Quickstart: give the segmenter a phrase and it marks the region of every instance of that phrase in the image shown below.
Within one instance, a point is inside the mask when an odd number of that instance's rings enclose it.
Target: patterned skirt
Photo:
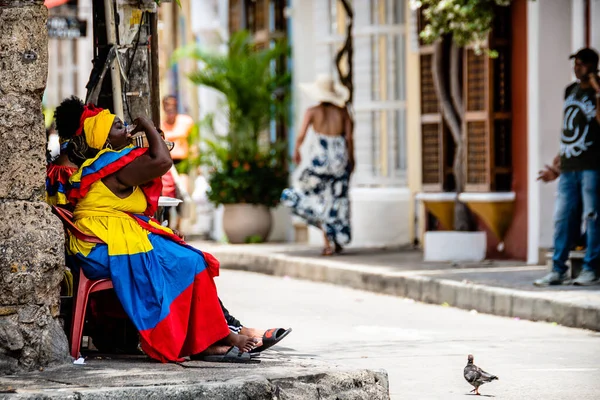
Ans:
[[[302,172],[296,187],[285,189],[282,194],[282,203],[290,208],[294,214],[304,219],[309,224],[323,230],[331,242],[340,245],[347,245],[351,239],[350,214],[350,206],[348,194],[349,182],[348,155],[345,138],[338,136],[332,136],[322,135],[317,133],[316,144],[311,148],[309,164]]]

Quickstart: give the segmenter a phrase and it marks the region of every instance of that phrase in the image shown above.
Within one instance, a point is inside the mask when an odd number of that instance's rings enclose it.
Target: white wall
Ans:
[[[529,217],[530,229],[533,234],[529,239],[530,250],[528,260],[531,264],[537,262],[537,249],[553,246],[553,217],[556,183],[543,184],[536,181],[537,171],[547,164],[551,163],[559,148],[563,111],[564,89],[572,80],[572,62],[568,56],[583,45],[583,36],[581,31],[583,22],[580,0],[572,1],[540,1],[528,4],[529,53],[528,57],[529,69],[528,73],[529,85],[529,129],[528,157],[529,163]]]
[[[598,51],[600,48],[600,0],[592,0],[591,3],[591,46]]]

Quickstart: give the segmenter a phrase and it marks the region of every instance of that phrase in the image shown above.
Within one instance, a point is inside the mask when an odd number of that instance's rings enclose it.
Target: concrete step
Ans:
[[[162,364],[150,361],[145,357],[129,357],[106,359],[87,359],[85,365],[69,365],[37,372],[0,377],[0,393],[12,393],[7,396],[0,394],[0,398],[37,399],[115,399],[190,399],[213,400],[246,399],[268,400],[277,399],[304,399],[308,400],[329,399],[389,400],[389,385],[387,371],[349,370],[326,364],[294,360],[278,354],[276,359],[266,359],[259,364],[230,364],[193,361],[177,364]]]

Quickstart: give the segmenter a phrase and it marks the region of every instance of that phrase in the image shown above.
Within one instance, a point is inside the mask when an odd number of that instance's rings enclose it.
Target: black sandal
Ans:
[[[250,353],[259,353],[263,351],[268,349],[278,343],[290,333],[292,332],[292,328],[285,329],[283,328],[274,328],[266,331],[262,339],[262,345],[251,350]]]
[[[236,346],[232,346],[225,354],[221,355],[195,355],[189,358],[195,360],[209,362],[236,363],[260,363],[261,361],[251,356],[249,352],[242,353]]]

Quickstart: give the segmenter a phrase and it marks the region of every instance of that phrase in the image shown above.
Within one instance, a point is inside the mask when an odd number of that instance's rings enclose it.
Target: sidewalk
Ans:
[[[543,266],[533,266],[503,261],[489,261],[479,264],[423,263],[421,252],[407,248],[385,249],[348,249],[341,255],[330,257],[321,257],[319,248],[290,244],[227,245],[210,242],[195,241],[190,244],[216,256],[225,268],[331,283],[374,292],[405,297],[424,302],[456,307],[495,315],[556,323],[567,326],[600,331],[600,286],[583,287],[567,286],[555,286],[544,288],[537,288],[532,285],[533,280],[543,275],[547,268]]]
[[[42,371],[0,377],[0,399],[154,399],[196,399],[217,400],[240,399],[305,399],[309,400],[343,398],[370,400],[389,400],[388,377],[386,371],[354,370],[341,369],[325,363],[309,362],[278,352],[272,352],[272,355],[261,355],[261,364],[230,364],[190,361],[180,364],[163,364],[155,362],[144,356],[118,356],[88,359],[84,365],[67,365]]]

